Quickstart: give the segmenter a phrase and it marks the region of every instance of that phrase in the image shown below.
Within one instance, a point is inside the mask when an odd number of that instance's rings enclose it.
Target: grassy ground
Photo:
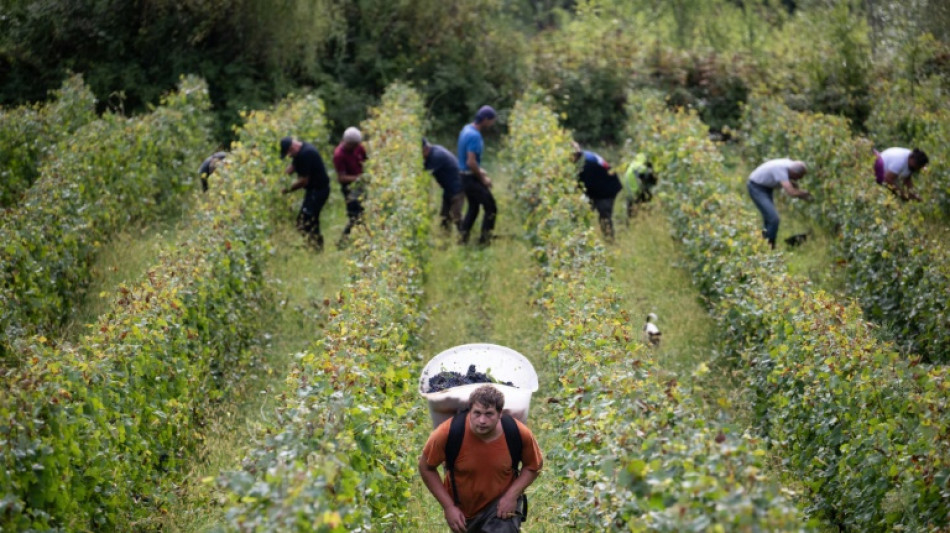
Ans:
[[[531,304],[531,293],[535,270],[528,243],[520,238],[522,231],[516,219],[506,177],[497,174],[489,161],[484,162],[494,181],[493,192],[500,208],[496,232],[500,237],[488,248],[455,245],[456,236],[437,232],[433,237],[433,250],[425,286],[425,311],[429,319],[424,334],[422,352],[424,362],[447,348],[466,343],[492,343],[507,346],[523,354],[531,361],[539,375],[540,390],[534,394],[528,426],[533,426],[535,420],[549,419],[544,399],[553,394],[555,378],[542,356],[544,326]],[[413,493],[419,495],[410,502],[409,514],[415,523],[413,531],[426,532],[443,532],[447,530],[441,508],[418,477],[414,480]],[[532,516],[524,527],[525,532],[558,531],[554,517],[548,511],[556,508],[556,499],[544,482],[545,475],[551,475],[549,470],[530,489]],[[420,453],[432,424],[427,418],[420,422],[425,431],[417,431],[414,454]],[[536,436],[542,449],[553,446],[540,431]],[[435,211],[436,195],[434,191],[432,206]]]
[[[528,244],[519,238],[523,231],[516,222],[506,176],[497,174],[488,168],[495,183],[494,193],[499,203],[498,233],[503,236],[489,248],[483,250],[451,246],[447,238],[439,237],[435,246],[446,250],[434,253],[425,289],[429,316],[424,349],[426,359],[449,347],[470,342],[493,342],[514,348],[532,360],[539,375],[540,390],[533,396],[529,427],[560,424],[555,411],[549,409],[546,399],[555,394],[557,376],[552,364],[541,358],[543,325],[530,302],[536,270]],[[622,200],[618,198],[615,209],[616,242],[609,248],[608,256],[617,289],[633,316],[645,318],[647,313],[655,312],[664,337],[655,354],[665,372],[689,377],[696,365],[713,357],[714,323],[704,308],[686,270],[677,267],[681,260],[661,205],[655,203],[639,211],[635,219],[627,224]],[[532,512],[523,529],[527,532],[553,532],[564,530],[558,521],[559,501],[551,476],[558,476],[558,466],[550,463],[529,491]],[[446,531],[442,510],[418,479],[414,489],[421,496],[412,501],[410,512],[417,522],[416,531]],[[542,450],[551,450],[559,445],[549,433],[535,431]],[[427,435],[421,433],[416,443],[420,450]],[[708,393],[717,398],[726,387]],[[609,158],[612,154],[608,148],[601,153]],[[718,410],[720,401],[710,401]]]
[[[295,212],[289,208],[272,241],[272,254],[267,264],[265,274],[273,295],[273,311],[262,318],[264,332],[255,366],[249,378],[237,384],[227,400],[221,403],[208,417],[210,424],[204,431],[208,437],[199,455],[185,474],[183,482],[169,494],[170,503],[151,519],[137,523],[137,529],[171,532],[189,532],[210,531],[222,523],[224,509],[210,480],[222,472],[238,469],[247,450],[258,434],[258,427],[272,418],[281,395],[290,391],[285,381],[295,354],[303,350],[322,334],[326,311],[323,301],[336,295],[344,282],[346,252],[337,250],[332,244],[341,234],[345,220],[343,201],[335,188],[321,218],[324,236],[328,244],[323,252],[318,255],[305,245],[303,239],[293,228]]]
[[[162,250],[174,246],[187,232],[187,219],[184,215],[191,207],[191,201],[184,201],[168,208],[161,220],[148,224],[133,224],[118,234],[108,243],[100,247],[91,269],[91,278],[85,292],[85,296],[72,315],[55,336],[70,341],[75,340],[103,313],[110,309],[115,298],[117,288],[123,284],[131,285],[139,282],[150,268],[157,263]]]
[[[781,219],[777,241],[777,249],[783,252],[785,261],[792,275],[808,279],[819,288],[840,296],[844,294],[844,284],[842,272],[837,266],[835,255],[832,251],[836,237],[818,223],[811,220],[800,211],[793,208],[793,202],[799,202],[778,191],[775,195],[776,205]],[[755,169],[755,163],[744,159],[740,153],[739,146],[732,144],[722,144],[720,149],[724,156],[726,166],[730,173],[731,180],[729,184],[731,190],[748,200],[749,214],[760,220],[760,216],[748,196],[745,185],[749,174]],[[808,235],[807,240],[801,246],[791,247],[784,242],[786,238],[803,233]],[[808,177],[803,180],[802,187],[808,190]]]
[[[529,425],[535,427],[560,423],[545,400],[555,394],[557,374],[542,356],[544,326],[530,301],[536,270],[528,243],[522,239],[506,176],[497,173],[491,161],[485,163],[495,183],[494,193],[499,204],[498,238],[491,247],[457,246],[455,234],[434,233],[425,287],[425,310],[428,320],[422,338],[420,366],[442,350],[464,343],[489,342],[511,347],[530,358],[539,374],[540,389],[533,397]],[[293,354],[307,346],[320,331],[322,299],[333,295],[342,283],[341,253],[331,249],[318,256],[302,248],[288,224],[275,240],[275,251],[267,271],[280,306],[268,319],[269,340],[262,348],[262,364],[254,379],[212,415],[211,439],[176,494],[177,498],[164,514],[139,527],[167,531],[207,531],[220,524],[222,517],[212,486],[201,481],[237,467],[260,422],[268,417],[279,394],[287,391],[283,379]],[[715,327],[685,269],[659,199],[642,209],[627,223],[621,199],[616,204],[617,239],[607,253],[619,294],[637,320],[655,311],[664,339],[654,353],[664,371],[688,381],[697,365],[714,359]],[[555,483],[547,481],[558,475],[558,466],[550,463],[529,492],[532,510],[524,532],[561,532]],[[701,399],[712,415],[723,410],[734,419],[746,419],[734,378],[724,366],[705,375]],[[446,531],[440,506],[416,477],[408,511],[416,531]],[[343,223],[342,206],[333,196],[324,217],[328,242],[334,241]],[[413,449],[407,452],[416,456],[421,450],[431,426],[423,409]],[[548,432],[536,431],[541,449],[550,451],[559,445]],[[430,206],[435,216],[439,191],[433,183]]]

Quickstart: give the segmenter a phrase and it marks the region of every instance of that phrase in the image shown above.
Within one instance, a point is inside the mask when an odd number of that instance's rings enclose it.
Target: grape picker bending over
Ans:
[[[910,150],[905,148],[893,147],[880,152],[875,151],[876,156],[874,171],[877,183],[888,188],[904,201],[911,199],[920,201],[920,198],[913,189],[912,175],[922,170],[930,162],[927,154],[917,148]]]
[[[199,175],[203,191],[207,193],[208,187],[208,177],[214,172],[217,167],[227,156],[227,152],[221,151],[214,153],[203,161],[199,168]]]
[[[593,208],[598,212],[601,229],[607,239],[612,239],[614,235],[612,219],[613,215],[613,208],[616,197],[623,187],[616,173],[612,172],[608,163],[599,155],[591,151],[582,150],[579,144],[572,142],[573,152],[573,159],[581,165],[578,175],[578,179]]]
[[[321,156],[313,145],[290,137],[285,137],[280,140],[280,156],[283,160],[288,154],[293,159],[284,172],[289,175],[296,172],[298,177],[290,187],[282,189],[282,193],[286,194],[299,189],[304,188],[306,192],[302,206],[297,218],[297,228],[307,236],[309,243],[319,250],[323,248],[323,237],[320,231],[320,214],[330,194],[329,178]]]
[[[804,162],[787,159],[775,159],[767,161],[755,169],[750,175],[747,185],[747,189],[752,200],[762,215],[764,224],[763,234],[774,250],[778,232],[780,219],[774,204],[773,191],[780,187],[790,196],[807,200],[811,198],[811,194],[797,187],[797,183],[805,174],[807,170]]]
[[[337,245],[341,248],[346,245],[352,228],[361,222],[361,218],[364,211],[361,201],[364,195],[364,184],[360,179],[363,173],[363,164],[367,158],[366,152],[362,142],[362,136],[360,130],[354,127],[350,127],[345,130],[341,141],[333,151],[333,163],[345,202],[348,222]]]
[[[653,197],[652,190],[656,185],[658,181],[651,162],[647,161],[645,154],[639,152],[628,165],[625,175],[626,188],[626,200],[627,214],[628,218],[632,218],[634,214],[634,209],[636,204],[647,203],[651,201]]]
[[[458,162],[454,154],[441,145],[429,143],[428,139],[422,138],[422,151],[425,169],[430,171],[443,191],[440,214],[441,218],[441,226],[444,230],[448,230],[450,224],[460,230],[462,208],[465,201],[465,194],[463,190]]]
[[[543,465],[542,454],[532,433],[525,425],[507,415],[502,415],[504,394],[489,384],[475,390],[470,396],[469,409],[442,423],[431,433],[419,459],[419,471],[424,483],[443,508],[446,522],[454,533],[517,533],[528,509],[524,491],[537,477]],[[520,443],[520,459],[523,469],[519,472],[511,457],[516,454]],[[438,465],[446,463],[446,478],[440,479]]]

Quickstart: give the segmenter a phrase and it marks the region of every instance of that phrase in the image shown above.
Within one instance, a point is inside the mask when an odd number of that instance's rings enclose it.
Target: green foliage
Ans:
[[[126,517],[161,509],[171,484],[180,480],[180,468],[204,440],[204,413],[247,368],[249,352],[245,350],[257,333],[263,295],[262,263],[267,257],[268,197],[276,187],[280,161],[262,154],[273,154],[274,128],[284,132],[292,126],[315,133],[323,128],[321,103],[313,98],[301,98],[296,104],[280,106],[273,116],[251,115],[226,163],[215,172],[217,186],[207,195],[191,221],[196,231],[163,257],[138,285],[118,288],[114,305],[75,346],[53,345],[41,336],[19,342],[21,365],[3,370],[0,398],[0,430],[5,444],[0,449],[0,528],[14,530],[127,530]],[[198,95],[203,95],[203,84],[185,84]]]
[[[0,111],[0,209],[14,206],[26,189],[30,187],[39,175],[39,162],[50,153],[61,138],[66,137],[95,118],[95,96],[84,84],[80,75],[74,75],[67,79],[59,89],[52,94],[54,100],[44,105],[30,105]]]
[[[410,447],[414,440],[407,422],[419,405],[411,370],[418,364],[411,348],[422,324],[420,294],[429,226],[425,195],[431,179],[422,172],[419,148],[422,108],[418,93],[402,85],[393,85],[363,127],[371,156],[364,178],[368,181],[367,220],[374,221],[369,233],[355,232],[352,260],[346,265],[351,281],[339,295],[323,336],[297,357],[298,361],[288,379],[298,386],[295,395],[284,399],[279,415],[247,455],[242,471],[223,476],[219,481],[233,504],[227,513],[228,528],[244,531],[339,531],[359,529],[401,530],[406,524],[406,504],[418,457]]]
[[[0,326],[3,336],[0,352],[8,364],[14,364],[9,352],[18,339],[33,333],[50,331],[64,319],[82,296],[92,258],[98,246],[127,223],[156,216],[166,202],[175,200],[191,187],[190,178],[209,145],[207,88],[203,81],[189,77],[182,80],[179,90],[165,97],[161,106],[151,113],[138,118],[127,119],[110,113],[81,128],[55,145],[40,167],[40,178],[27,192],[17,208],[3,214],[0,230],[0,277],[3,281],[0,293]]]
[[[870,111],[870,71],[871,59],[867,28],[864,19],[852,15],[852,2],[837,2],[832,9],[815,14],[811,19],[817,27],[810,30],[828,34],[828,41],[818,40],[819,46],[815,46],[803,65],[811,81],[805,92],[810,102],[809,108],[820,112],[838,114],[847,117],[857,129],[862,129]]]
[[[745,111],[746,151],[757,160],[788,156],[805,158],[810,166],[807,188],[815,195],[816,201],[793,206],[839,235],[834,253],[843,261],[849,291],[860,303],[867,319],[886,326],[886,334],[908,352],[918,352],[927,360],[945,362],[950,352],[950,322],[943,296],[950,287],[949,250],[931,235],[924,221],[928,209],[902,204],[884,188],[875,185],[873,173],[874,156],[866,139],[852,139],[846,120],[840,117],[796,112],[780,103],[769,100],[753,100]]]
[[[915,177],[915,185],[924,201],[913,207],[926,217],[940,217],[944,220],[950,219],[950,142],[950,112],[945,108],[944,93],[939,86],[940,80],[932,78],[915,89],[913,83],[902,80],[894,82],[881,82],[875,89],[875,105],[868,123],[868,129],[880,149],[892,146],[918,147],[926,152],[930,158],[930,163],[920,175]]]
[[[520,101],[513,112],[509,149],[518,171],[517,180],[526,228],[534,244],[541,276],[535,288],[536,302],[547,324],[546,353],[560,371],[560,426],[544,428],[558,433],[564,448],[549,451],[548,462],[558,469],[558,492],[564,499],[563,526],[581,530],[654,531],[797,531],[805,528],[797,511],[763,473],[765,452],[761,440],[744,434],[726,420],[706,420],[685,386],[657,377],[657,366],[639,341],[639,337],[612,287],[604,251],[591,227],[590,209],[577,193],[567,131],[559,127],[556,116],[543,105],[535,94]]]
[[[766,251],[747,203],[724,191],[725,174],[715,147],[703,136],[703,126],[694,115],[665,113],[662,101],[634,96],[630,110],[633,141],[653,157],[659,173],[674,187],[671,217],[678,237],[683,241],[697,283],[713,304],[726,353],[732,356],[758,398],[756,409],[772,450],[805,486],[809,512],[838,528],[851,531],[936,530],[949,526],[947,495],[942,487],[950,471],[948,440],[950,413],[946,408],[946,369],[930,369],[901,357],[891,346],[880,342],[854,306],[841,306],[832,298],[787,275],[778,255]],[[782,117],[772,117],[793,131]]]

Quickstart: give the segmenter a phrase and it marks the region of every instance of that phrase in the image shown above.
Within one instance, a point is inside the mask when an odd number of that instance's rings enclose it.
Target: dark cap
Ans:
[[[495,110],[491,106],[485,105],[480,108],[477,112],[474,119],[474,123],[479,123],[485,120],[495,119],[497,115]]]
[[[288,136],[281,139],[279,144],[280,148],[280,155],[281,159],[285,158],[292,144],[293,138]]]
[[[427,138],[423,136],[422,141],[422,146],[423,148],[430,147],[431,145]]]

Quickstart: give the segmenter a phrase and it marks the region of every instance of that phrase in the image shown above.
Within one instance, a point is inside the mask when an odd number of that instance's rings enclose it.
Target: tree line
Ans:
[[[553,96],[552,104],[584,140],[616,138],[622,129],[624,96],[629,89],[649,85],[667,91],[673,103],[695,106],[714,129],[738,122],[740,103],[759,85],[796,94],[805,108],[847,115],[859,128],[868,115],[872,82],[887,68],[901,76],[950,77],[950,53],[947,44],[950,10],[943,1],[821,0],[460,0],[452,3],[435,0],[6,0],[0,8],[0,104],[6,106],[45,99],[71,73],[81,73],[98,98],[99,108],[138,112],[155,103],[185,73],[198,74],[208,81],[222,142],[230,138],[241,109],[266,107],[293,90],[315,88],[326,103],[335,131],[359,121],[367,105],[375,103],[389,83],[401,79],[420,89],[436,128],[456,128],[482,103],[508,108],[525,86],[536,83]],[[916,36],[931,33],[933,40],[921,43]]]

